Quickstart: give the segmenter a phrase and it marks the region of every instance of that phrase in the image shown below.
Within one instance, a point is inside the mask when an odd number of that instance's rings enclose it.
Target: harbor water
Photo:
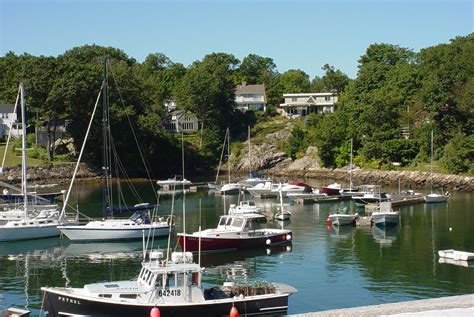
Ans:
[[[474,252],[474,193],[454,192],[447,203],[429,204],[421,203],[397,207],[401,215],[399,224],[392,228],[383,229],[367,226],[354,226],[332,227],[325,221],[329,213],[345,207],[362,215],[365,211],[359,209],[350,201],[309,204],[291,204],[291,221],[282,224],[270,219],[265,226],[293,229],[293,244],[245,251],[201,255],[201,265],[207,268],[202,281],[207,284],[221,284],[225,281],[238,280],[264,280],[289,284],[299,291],[290,297],[288,314],[292,314],[430,298],[474,293],[474,264],[455,265],[443,262],[438,256],[437,250],[452,249]],[[32,310],[34,316],[40,315],[42,300],[40,288],[44,286],[62,286],[81,287],[87,283],[134,279],[139,273],[143,247],[142,241],[107,243],[73,243],[59,237],[33,241],[0,243],[0,308],[15,306]],[[205,190],[186,194],[184,204],[182,195],[159,195],[160,214],[167,215],[174,209],[176,227],[171,239],[171,248],[177,247],[175,232],[189,232],[215,227],[219,218],[232,203],[237,203],[237,196],[219,196]],[[79,184],[73,195],[82,214],[100,218],[102,211],[101,184]],[[277,211],[279,203],[277,199],[256,199],[256,204],[270,215]],[[139,194],[151,203],[156,203],[152,190],[145,184],[135,184]],[[159,238],[154,244],[163,248],[167,246],[168,238]],[[316,181],[310,185],[322,186]],[[393,192],[399,189],[383,188]],[[185,223],[183,217],[183,207],[185,211]]]

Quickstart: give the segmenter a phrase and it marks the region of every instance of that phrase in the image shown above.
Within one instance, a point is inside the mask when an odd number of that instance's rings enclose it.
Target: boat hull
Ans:
[[[18,227],[1,227],[0,232],[0,242],[24,240],[45,238],[58,236],[60,235],[60,231],[56,222],[55,224],[45,225],[41,225]]]
[[[380,226],[394,226],[398,224],[399,220],[399,215],[398,213],[388,214],[379,214],[373,213],[372,216],[372,220],[375,225]]]
[[[352,199],[355,202],[356,206],[363,206],[367,204],[383,202],[388,200],[387,198],[373,197],[353,196]]]
[[[424,195],[424,199],[426,203],[436,203],[445,202],[448,200],[449,196],[445,195],[430,194],[425,196]]]
[[[321,192],[330,196],[340,195],[341,188],[340,188],[322,187],[322,188]]]
[[[292,239],[292,232],[288,230],[279,230],[279,233],[269,234],[260,234],[245,236],[236,235],[235,237],[215,236],[210,237],[208,236],[204,236],[200,239],[198,235],[185,234],[178,234],[178,241],[182,249],[184,249],[184,242],[186,239],[186,251],[197,252],[199,251],[199,245],[202,252],[213,252],[231,250],[236,250],[271,246],[280,244],[291,243]]]
[[[330,221],[333,225],[351,225],[355,224],[357,217],[353,215],[329,215],[329,217],[328,217]]]
[[[80,226],[60,226],[59,229],[69,240],[78,242],[99,241],[107,241],[130,240],[142,239],[143,236],[147,237],[150,236],[168,236],[171,226],[162,226],[156,227],[152,225],[145,225],[143,226],[137,226],[134,228],[129,228],[113,227],[107,228]]]
[[[211,300],[197,303],[173,304],[162,304],[158,303],[156,307],[160,310],[161,316],[179,317],[198,316],[219,316],[228,315],[234,305],[242,315],[249,316],[272,314],[279,314],[283,315],[287,313],[289,294],[285,294],[276,294],[255,296],[239,297]],[[119,301],[112,301],[105,299],[99,299],[83,296],[76,296],[70,292],[61,291],[61,289],[41,288],[44,295],[44,308],[48,313],[48,317],[71,316],[83,316],[106,317],[106,316],[123,317],[149,316],[151,310],[155,305],[152,303],[146,303],[140,304],[131,302]]]

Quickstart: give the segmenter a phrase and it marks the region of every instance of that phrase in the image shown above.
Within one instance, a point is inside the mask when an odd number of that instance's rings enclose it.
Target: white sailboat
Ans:
[[[23,83],[20,83],[17,102],[20,98],[22,122],[22,192],[24,196],[22,205],[5,212],[13,218],[6,217],[4,221],[0,222],[0,241],[11,241],[33,239],[57,236],[61,233],[58,228],[59,223],[59,207],[56,205],[51,205],[50,208],[44,208],[34,215],[30,214],[32,202],[28,200],[28,191],[26,169],[26,108]],[[23,215],[19,219],[18,215],[22,213]]]
[[[59,226],[59,230],[68,238],[73,241],[102,241],[140,239],[144,236],[167,236],[172,228],[172,218],[165,219],[161,217],[156,217],[157,206],[146,203],[141,203],[137,204],[132,207],[123,207],[115,208],[111,193],[112,189],[111,160],[111,143],[112,139],[110,133],[108,102],[108,90],[107,61],[105,58],[104,65],[104,78],[101,89],[97,99],[76,166],[64,203],[61,215],[64,215],[69,198],[90,130],[101,94],[103,99],[103,139],[104,161],[103,174],[104,184],[103,196],[104,217],[113,216],[104,220],[94,220],[90,221],[84,225],[71,225]],[[132,216],[128,219],[114,219],[113,215],[122,212],[134,212]],[[150,216],[150,210],[154,213]]]
[[[431,203],[446,202],[450,196],[448,192],[444,193],[444,192],[439,193],[433,192],[433,131],[431,131],[431,150],[430,169],[431,189],[431,193],[424,196],[424,199],[426,203]]]

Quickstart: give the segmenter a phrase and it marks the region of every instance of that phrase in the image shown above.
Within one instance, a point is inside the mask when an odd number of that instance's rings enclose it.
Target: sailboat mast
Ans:
[[[102,121],[103,151],[102,155],[103,163],[102,171],[104,180],[103,181],[104,184],[103,189],[103,204],[105,216],[107,216],[107,212],[109,208],[113,208],[110,199],[110,164],[109,147],[110,143],[109,136],[109,121],[108,104],[109,100],[108,91],[107,63],[107,57],[104,58],[103,73],[103,117]]]
[[[23,83],[20,83],[20,91],[21,105],[22,127],[22,182],[23,196],[23,200],[25,216],[25,221],[27,217],[27,207],[28,201],[27,186],[26,163],[26,112],[25,105],[24,88]]]
[[[251,172],[251,154],[250,150],[251,152],[250,137],[250,124],[248,127],[248,157],[249,171],[249,175]],[[250,175],[249,176],[250,178]]]
[[[433,130],[431,130],[431,134],[430,137],[431,141],[430,148],[430,173],[431,189],[431,193],[433,193]]]
[[[353,138],[351,138],[350,143],[350,182],[349,187],[352,192],[353,183],[352,185],[352,161],[353,145]]]
[[[228,155],[228,181],[229,185],[231,183],[230,160],[230,135],[229,128],[227,128],[227,139],[228,149],[227,147]]]

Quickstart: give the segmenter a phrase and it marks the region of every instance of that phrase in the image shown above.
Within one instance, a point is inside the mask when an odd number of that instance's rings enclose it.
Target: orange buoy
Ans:
[[[150,317],[160,317],[160,309],[159,311],[158,306],[157,308],[156,306],[152,308],[150,312]]]
[[[230,311],[229,317],[239,317],[239,313],[237,308],[234,306],[233,306]]]

